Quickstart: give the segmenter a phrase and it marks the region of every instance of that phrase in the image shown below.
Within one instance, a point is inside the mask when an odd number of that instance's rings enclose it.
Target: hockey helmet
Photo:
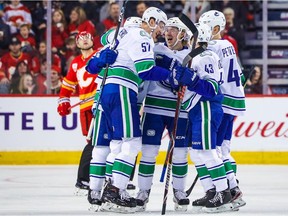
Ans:
[[[165,25],[167,21],[167,16],[162,10],[155,7],[149,7],[149,8],[145,10],[142,16],[142,21],[146,22],[147,24],[151,18],[154,18],[157,25],[158,24],[160,23],[158,22],[163,22]]]
[[[209,42],[211,38],[212,34],[212,31],[210,26],[206,24],[204,24],[196,23],[195,25],[198,31],[198,34],[197,43],[202,42]]]
[[[142,21],[143,20],[139,17],[137,17],[131,16],[133,17],[128,17],[125,22],[124,25],[124,27],[130,28],[133,27],[141,27]]]
[[[202,24],[202,23],[207,24],[213,29],[215,26],[219,26],[221,31],[225,29],[226,21],[224,14],[222,12],[215,10],[211,10],[202,14],[199,19],[199,23]]]
[[[85,39],[89,39],[93,41],[94,38],[92,37],[91,33],[90,33],[86,31],[82,31],[78,33],[75,39],[76,40],[76,44],[78,40],[81,39],[81,40]]]
[[[184,23],[177,17],[173,17],[168,19],[166,24],[165,27],[174,27],[178,28],[179,31],[185,30],[186,34],[188,31],[188,29]]]

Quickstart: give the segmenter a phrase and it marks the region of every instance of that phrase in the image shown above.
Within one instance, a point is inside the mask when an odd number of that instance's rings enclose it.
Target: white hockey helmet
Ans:
[[[184,23],[177,17],[173,17],[168,19],[166,24],[165,27],[174,27],[178,28],[179,31],[185,30],[186,34],[188,31],[188,29]]]
[[[215,10],[211,10],[202,14],[199,19],[199,23],[202,24],[202,23],[207,24],[213,29],[215,26],[219,26],[221,31],[225,29],[226,21],[224,14],[222,12]]]
[[[204,24],[196,23],[195,25],[198,31],[198,34],[197,43],[202,42],[209,42],[211,38],[212,34],[212,30],[210,26],[206,24]]]
[[[144,12],[142,16],[142,21],[147,22],[145,23],[149,23],[149,20],[152,18],[154,18],[157,25],[158,24],[162,21],[165,25],[167,21],[167,16],[162,10],[155,7],[150,7],[148,8],[144,11]]]
[[[124,25],[124,27],[131,28],[137,27],[141,27],[142,23],[142,19],[140,17],[136,17],[133,16],[129,17],[128,17],[125,22]]]

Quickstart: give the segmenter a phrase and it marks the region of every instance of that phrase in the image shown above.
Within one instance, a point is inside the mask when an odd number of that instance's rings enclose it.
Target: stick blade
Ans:
[[[195,25],[190,19],[189,17],[182,13],[180,13],[179,18],[187,27],[193,34],[194,36],[198,31]]]

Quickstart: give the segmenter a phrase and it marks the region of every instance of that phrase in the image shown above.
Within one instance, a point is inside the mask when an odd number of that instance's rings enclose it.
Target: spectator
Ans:
[[[81,7],[77,6],[78,7],[73,8],[70,14],[70,22],[68,25],[68,32],[69,36],[74,36],[75,39],[75,37],[79,32],[86,31],[90,33],[93,37],[95,34],[95,27],[93,23],[89,20],[87,20],[85,11]]]
[[[51,69],[51,94],[58,95],[60,93],[61,85],[62,85],[61,78],[61,72],[60,68],[54,65],[53,65]]]
[[[80,0],[81,7],[83,8],[86,13],[88,19],[95,25],[100,22],[99,17],[101,6],[105,3],[104,1],[86,0]]]
[[[27,63],[30,70],[31,66],[31,56],[27,53],[23,53],[21,50],[21,43],[17,37],[12,37],[9,47],[10,52],[3,55],[1,59],[0,60],[0,65],[2,73],[0,73],[0,80],[5,79],[3,80],[7,79],[10,80],[12,76],[15,72],[15,68],[19,61],[27,61]]]
[[[52,49],[53,53],[57,53],[59,50],[65,46],[65,39],[68,38],[68,35],[66,27],[68,27],[67,26],[64,13],[63,12],[61,9],[56,9],[52,14]]]
[[[7,50],[8,50],[10,39],[11,38],[10,29],[9,25],[5,24],[4,22],[1,18],[1,15],[0,17],[0,56],[2,56],[6,51]]]
[[[36,95],[37,94],[46,94],[47,90],[46,86],[47,86],[46,82],[47,68],[47,63],[46,58],[41,60],[40,71],[35,78],[36,83],[38,88],[37,89]]]
[[[34,35],[30,33],[30,25],[24,23],[20,26],[20,30],[18,34],[16,36],[19,40],[21,43],[21,48],[23,52],[27,52],[31,54],[32,55],[34,55],[36,50],[36,40]]]
[[[119,16],[120,12],[120,8],[118,3],[114,2],[110,4],[109,9],[109,15],[106,19],[105,18],[102,22],[105,27],[105,31],[106,31],[112,28],[117,26]]]
[[[244,89],[246,94],[262,94],[262,70],[260,66],[255,66],[251,76],[250,79],[248,76],[247,80],[246,85]]]
[[[11,0],[11,4],[10,4],[4,8],[4,14],[3,18],[4,22],[10,26],[10,30],[11,34],[17,33],[17,30],[19,30],[20,26],[24,23],[31,25],[32,25],[32,19],[31,14],[28,8],[21,3],[20,4],[20,0]]]
[[[14,89],[11,89],[11,93],[14,94],[29,94],[27,95],[35,94],[37,88],[34,80],[32,75],[30,73],[26,73],[22,76],[21,76],[18,87]]]
[[[46,58],[47,50],[46,41],[41,41],[39,44],[38,52],[37,53],[32,59],[32,67],[31,71],[34,76],[36,76],[40,71],[40,66],[41,62],[45,59],[46,62]],[[61,70],[62,66],[61,59],[58,54],[53,53],[52,56],[52,64],[57,65]]]
[[[96,34],[94,38],[94,50],[98,51],[104,46],[101,43],[101,37],[102,35],[105,31],[105,26],[101,23],[97,23],[96,26],[96,30],[97,28]]]
[[[237,41],[238,45],[239,52],[241,52],[245,47],[245,32],[243,28],[243,26],[239,25],[238,22],[234,23],[234,17],[235,19],[234,10],[231,8],[225,8],[223,11],[223,13],[226,19],[226,25],[225,30],[226,34],[227,34],[232,37]]]
[[[45,59],[41,62],[41,72],[37,75],[36,79],[37,89],[37,94],[46,94],[47,90],[47,84],[46,80],[47,74],[47,63]],[[50,73],[51,79],[51,94],[59,94],[62,82],[61,81],[61,71],[59,67],[55,65],[52,65],[51,70],[51,75]]]
[[[14,92],[18,90],[20,80],[23,75],[26,74],[30,73],[30,71],[28,65],[26,61],[20,61],[16,66],[15,71],[11,78],[10,87],[10,92]]]
[[[136,6],[136,8],[137,16],[142,18],[142,16],[144,12],[148,7],[146,3],[144,2],[146,1],[139,1]]]
[[[73,59],[78,55],[81,53],[77,47],[74,37],[70,37],[66,39],[65,44],[65,50],[61,53],[64,57],[66,61],[66,64],[65,66],[66,72],[69,67],[70,69],[70,64]]]
[[[46,31],[47,13],[47,0],[42,0],[42,2],[38,2],[36,5],[36,9],[33,11],[32,12],[33,23],[32,24],[32,28],[35,33],[36,37],[36,41],[39,42],[42,40],[44,40],[44,36]]]

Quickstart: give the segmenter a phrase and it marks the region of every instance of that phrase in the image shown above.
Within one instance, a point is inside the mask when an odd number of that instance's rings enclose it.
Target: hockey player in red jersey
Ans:
[[[86,64],[95,53],[96,51],[93,50],[93,37],[89,32],[83,31],[76,36],[76,42],[77,46],[81,51],[81,55],[77,56],[72,62],[66,77],[64,77],[61,88],[58,101],[58,111],[59,115],[63,116],[67,115],[71,113],[70,97],[78,85],[79,97],[80,100],[84,100],[96,94],[96,83],[94,82],[97,76],[98,75],[93,75],[87,72],[85,69]],[[76,195],[83,195],[88,193],[89,185],[89,173],[90,161],[92,157],[92,151],[93,147],[91,141],[87,141],[87,144],[83,150],[80,161],[78,169],[78,173],[76,185]],[[92,99],[80,105],[80,117],[82,132],[83,136],[86,136],[88,132],[90,123],[93,116],[91,109],[93,103]]]

